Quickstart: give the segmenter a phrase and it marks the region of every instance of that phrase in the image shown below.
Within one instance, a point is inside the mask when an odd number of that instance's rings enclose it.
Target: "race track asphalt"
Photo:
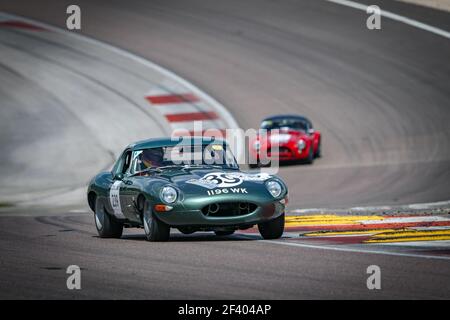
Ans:
[[[297,165],[281,167],[280,174],[290,187],[291,208],[326,207],[334,208],[365,205],[390,205],[448,200],[450,187],[450,63],[450,40],[394,21],[382,18],[382,30],[372,32],[365,27],[366,16],[364,12],[323,1],[312,0],[298,1],[158,1],[111,1],[78,1],[83,13],[82,33],[134,52],[173,71],[201,88],[226,106],[243,128],[257,127],[261,118],[274,113],[299,113],[307,115],[323,134],[323,156],[311,166]],[[36,213],[32,208],[24,209],[19,217],[8,211],[0,219],[0,233],[2,258],[0,283],[2,288],[1,297],[76,298],[397,298],[450,298],[449,260],[313,249],[245,239],[237,235],[222,241],[207,235],[175,236],[174,241],[162,244],[149,244],[133,231],[122,240],[97,239],[91,215],[87,213],[72,213],[50,208]],[[22,15],[59,26],[65,26],[67,1],[0,1],[1,10]],[[448,26],[449,14],[389,1],[373,1],[385,7],[444,28]],[[65,269],[71,263],[83,267],[84,290],[73,292],[65,288]],[[373,291],[366,289],[366,267],[372,264],[380,265],[383,275],[383,290]],[[11,147],[4,136],[1,145]]]
[[[1,218],[0,248],[3,256],[0,271],[0,298],[73,299],[283,299],[448,299],[450,283],[448,247],[444,260],[416,257],[336,251],[285,245],[268,241],[258,241],[256,237],[235,235],[219,239],[212,234],[202,233],[188,236],[175,233],[168,243],[148,243],[144,238],[142,229],[126,231],[122,239],[99,239],[90,214],[59,214],[57,215],[32,217],[12,216]],[[66,286],[66,268],[70,265],[81,266],[81,290],[68,290]],[[381,268],[381,290],[368,290],[366,283],[368,276],[367,269],[372,264]],[[296,243],[305,241],[284,239],[280,242]]]

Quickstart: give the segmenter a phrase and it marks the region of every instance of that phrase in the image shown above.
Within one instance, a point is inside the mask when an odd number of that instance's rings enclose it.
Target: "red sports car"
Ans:
[[[311,164],[316,157],[320,157],[321,153],[321,133],[313,128],[311,121],[305,117],[294,115],[277,115],[263,119],[260,128],[266,130],[261,130],[256,139],[250,142],[250,168],[261,166],[266,162],[265,158],[269,159],[275,157],[281,162],[301,160]]]

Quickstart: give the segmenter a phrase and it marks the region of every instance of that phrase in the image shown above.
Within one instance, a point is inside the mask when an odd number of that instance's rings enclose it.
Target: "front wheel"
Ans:
[[[143,222],[145,234],[148,241],[168,241],[170,236],[170,227],[166,224],[159,220],[154,214],[151,207],[148,202],[145,205],[143,215]]]
[[[314,161],[315,156],[314,155],[314,151],[313,142],[311,142],[309,149],[308,157],[306,159],[306,163],[308,164],[312,164]]]
[[[321,140],[319,140],[317,149],[315,154],[315,158],[320,158],[322,156],[321,151]]]
[[[261,167],[261,163],[260,163],[259,159],[252,159],[252,161],[249,161],[249,168],[252,169],[260,168]],[[252,162],[255,161],[255,163]]]
[[[114,219],[106,210],[104,205],[101,199],[97,198],[95,204],[95,209],[94,216],[96,228],[98,233],[101,238],[119,238],[122,236],[123,228],[123,224]]]
[[[258,228],[261,235],[264,239],[275,239],[279,238],[283,235],[284,229],[285,219],[285,215],[283,212],[283,214],[276,218],[267,222],[262,223],[258,224]]]

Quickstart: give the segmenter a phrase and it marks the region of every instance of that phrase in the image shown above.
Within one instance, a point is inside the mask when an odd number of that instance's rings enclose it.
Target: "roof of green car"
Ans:
[[[214,137],[209,137],[193,136],[191,137],[187,136],[182,137],[173,137],[155,138],[139,141],[129,145],[127,148],[130,148],[134,150],[139,150],[151,148],[163,147],[180,145],[190,145],[209,144],[214,142],[219,143],[223,145],[227,143],[223,139],[219,139]]]

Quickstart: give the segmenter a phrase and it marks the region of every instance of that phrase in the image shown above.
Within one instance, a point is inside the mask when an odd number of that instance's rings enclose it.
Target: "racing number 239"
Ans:
[[[216,184],[219,187],[223,187],[234,186],[238,185],[242,183],[242,179],[238,176],[228,175],[224,173],[212,173],[205,175],[203,179],[208,182]]]
[[[117,181],[112,184],[110,191],[110,203],[116,217],[121,218],[123,217],[123,214],[121,208],[119,196],[121,181]]]
[[[119,204],[119,202],[118,195],[116,194],[112,194],[111,197],[111,204],[113,208],[118,208]]]

